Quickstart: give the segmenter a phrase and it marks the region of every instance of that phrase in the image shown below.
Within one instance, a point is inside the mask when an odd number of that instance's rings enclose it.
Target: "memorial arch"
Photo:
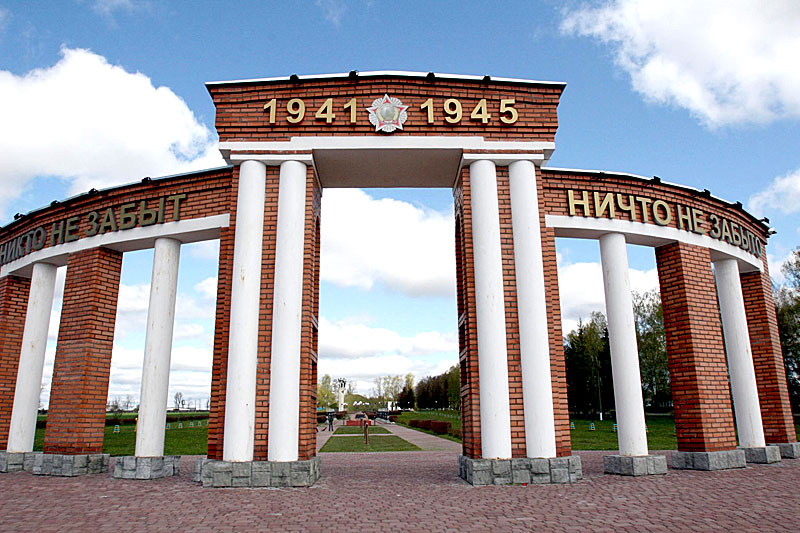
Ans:
[[[742,467],[747,462],[773,462],[800,454],[792,420],[765,252],[770,227],[741,208],[703,191],[623,173],[549,168],[563,83],[408,72],[348,73],[207,83],[216,107],[220,148],[229,166],[86,193],[21,216],[0,230],[0,445],[0,471],[29,470],[35,474],[72,475],[108,469],[108,457],[102,455],[103,424],[122,253],[155,248],[136,456],[117,459],[116,476],[154,478],[175,473],[174,458],[163,457],[164,420],[180,244],[219,238],[220,244],[208,457],[197,465],[196,479],[207,486],[308,486],[321,476],[315,445],[319,263],[320,199],[326,187],[450,187],[454,197],[463,441],[458,473],[471,484],[562,483],[581,479],[581,461],[571,450],[555,246],[557,236],[598,240],[601,252],[619,432],[619,454],[606,457],[607,473],[641,475],[666,473],[666,458],[648,453],[626,253],[628,243],[654,248],[661,288],[679,450],[672,467],[706,470]],[[31,452],[56,267],[65,264],[67,275],[43,454]]]

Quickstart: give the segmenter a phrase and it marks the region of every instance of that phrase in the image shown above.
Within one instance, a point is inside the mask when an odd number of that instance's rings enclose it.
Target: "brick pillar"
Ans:
[[[667,346],[667,350],[679,451],[692,452],[730,450],[735,449],[737,443],[734,428],[727,368],[714,280],[711,269],[710,251],[706,248],[677,242],[656,248],[656,259],[659,277]]]
[[[44,453],[73,454],[101,453],[103,446],[105,416],[122,258],[121,252],[103,248],[96,248],[69,255],[61,318],[51,391],[49,413],[44,445]]]
[[[471,193],[468,168],[464,168],[454,189],[457,284],[460,378],[461,382],[462,448],[462,455],[471,458],[481,458],[481,453],[479,380],[478,361],[474,270],[472,234]]]
[[[0,279],[0,451],[6,450],[7,445],[17,377],[18,365],[26,316],[27,305],[30,287],[30,279],[14,276],[7,276]]]
[[[224,429],[224,421],[226,390],[226,378],[230,321],[230,306],[234,237],[233,227],[221,228],[217,288],[211,389],[209,410],[208,437],[208,450],[207,455],[209,459],[222,460]],[[231,213],[231,224],[236,214]]]
[[[309,166],[307,170],[305,212],[305,238],[303,264],[303,289],[300,375],[299,438],[298,460],[308,460],[316,455],[316,426],[318,338],[319,290],[320,220],[320,212],[322,191],[314,175],[313,167]]]
[[[763,272],[741,273],[741,281],[749,332],[765,438],[767,443],[791,443],[797,441],[788,392],[787,381],[777,324],[776,312],[766,255],[763,254]]]
[[[566,369],[561,318],[560,298],[557,259],[554,229],[545,227],[545,207],[544,187],[539,187],[540,224],[547,313],[548,319],[548,329],[550,348],[550,361],[557,456],[562,457],[571,455],[571,436],[569,424],[569,408],[567,390]]]
[[[506,323],[510,409],[511,421],[512,456],[516,458],[526,457],[526,445],[520,343],[516,277],[510,190],[509,171],[507,166],[496,168],[500,225]]]

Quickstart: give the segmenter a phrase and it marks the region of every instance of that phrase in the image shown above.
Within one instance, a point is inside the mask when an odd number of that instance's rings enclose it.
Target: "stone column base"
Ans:
[[[144,457],[129,456],[123,457],[116,457],[113,477],[117,479],[125,479],[148,480],[179,475],[180,456]]]
[[[71,477],[82,475],[103,473],[108,472],[110,458],[110,454],[83,454],[77,455],[55,454],[49,454],[41,453],[35,455],[31,473],[35,475],[41,475]]]
[[[667,464],[666,457],[662,455],[630,456],[615,455],[604,456],[604,473],[609,474],[632,476],[661,475],[667,474]]]
[[[781,458],[786,459],[800,459],[800,442],[795,442],[791,443],[778,443],[768,445],[770,446],[777,446],[779,449]]]
[[[671,454],[672,459],[671,464],[672,468],[677,469],[702,470],[709,471],[742,468],[746,467],[746,458],[744,450],[739,449],[735,450],[728,450],[709,452],[684,452],[678,451]]]
[[[582,478],[582,468],[580,456],[573,456],[554,458],[477,459],[473,459],[459,454],[459,474],[461,478],[474,486],[524,484],[549,484],[572,483]]]
[[[741,448],[745,453],[747,463],[760,464],[769,464],[779,462],[781,461],[781,454],[778,446],[766,446],[762,447]]]
[[[313,485],[321,476],[320,458],[317,456],[309,460],[285,462],[256,461],[242,462],[233,462],[203,459],[195,463],[193,480],[202,483],[203,487],[223,488],[238,487],[307,487]]]
[[[41,455],[41,452],[14,452],[0,451],[0,473],[10,473],[24,471],[31,472],[33,467],[34,461],[36,455]]]

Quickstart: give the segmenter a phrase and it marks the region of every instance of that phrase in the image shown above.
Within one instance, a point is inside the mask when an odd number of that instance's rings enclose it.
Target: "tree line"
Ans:
[[[615,408],[607,322],[603,313],[593,312],[587,320],[580,319],[576,328],[564,337],[564,342],[569,408],[572,413],[585,415],[611,411]],[[661,299],[658,289],[632,295],[639,356],[643,398],[646,409],[653,411],[671,411],[671,391]],[[460,368],[456,365],[440,375],[426,377],[414,386],[414,375],[381,376],[375,379],[375,385],[369,397],[356,395],[350,386],[347,397],[348,405],[353,406],[352,399],[374,408],[385,407],[387,401],[396,402],[401,409],[460,409]],[[789,394],[793,412],[800,412],[800,248],[793,251],[781,269],[785,279],[784,283],[773,286],[779,334],[787,377]],[[318,388],[318,406],[336,408],[330,375],[321,378]]]

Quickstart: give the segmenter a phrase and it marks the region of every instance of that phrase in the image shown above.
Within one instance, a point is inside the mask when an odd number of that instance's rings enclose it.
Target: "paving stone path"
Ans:
[[[190,481],[195,458],[184,457],[180,476],[149,481],[120,481],[103,474],[76,478],[48,478],[23,473],[0,474],[0,531],[80,531],[124,533],[130,531],[341,531],[356,529],[347,514],[354,509],[367,517],[357,526],[360,531],[642,531],[797,531],[800,514],[800,460],[788,460],[776,465],[758,465],[735,471],[709,472],[671,471],[665,476],[632,479],[602,474],[602,452],[579,452],[583,460],[585,479],[573,485],[539,486],[473,487],[457,478],[456,453],[441,451],[425,452],[359,453],[321,454],[323,477],[314,487],[303,489],[204,489]]]

